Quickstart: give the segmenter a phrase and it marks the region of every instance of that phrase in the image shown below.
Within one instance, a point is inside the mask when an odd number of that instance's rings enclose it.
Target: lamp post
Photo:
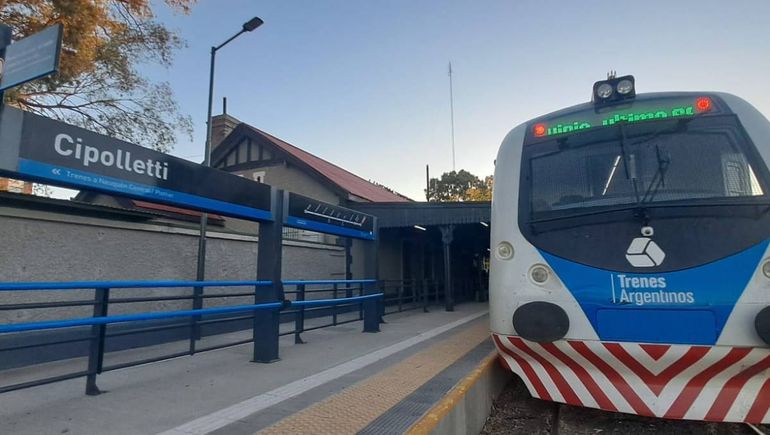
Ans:
[[[237,33],[218,46],[211,46],[210,71],[208,96],[207,129],[203,166],[210,166],[210,162],[212,135],[212,108],[215,60],[216,52],[245,32],[251,32],[263,24],[263,22],[259,17],[255,17],[242,25],[242,29]],[[205,280],[206,235],[208,213],[201,213],[197,264],[196,280],[201,281]],[[193,304],[195,309],[201,308],[202,302],[202,288],[196,286],[195,290]]]

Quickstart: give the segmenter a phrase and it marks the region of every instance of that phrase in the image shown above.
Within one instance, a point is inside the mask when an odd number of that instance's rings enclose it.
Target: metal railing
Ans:
[[[310,330],[364,319],[364,304],[374,303],[384,295],[364,289],[374,284],[375,280],[357,280],[353,281],[284,281],[283,286],[295,286],[296,290],[284,292],[287,300],[264,303],[203,308],[203,301],[212,298],[233,298],[254,297],[257,291],[270,291],[271,281],[130,281],[43,283],[0,283],[0,294],[11,292],[93,290],[93,298],[10,304],[0,305],[0,311],[48,309],[70,307],[92,307],[92,316],[21,323],[0,324],[0,338],[17,334],[7,347],[0,341],[0,355],[45,347],[88,343],[88,351],[71,357],[87,356],[87,368],[9,385],[0,385],[0,393],[86,376],[86,394],[93,395],[100,392],[96,384],[96,376],[104,372],[252,342],[256,343],[266,338],[258,335],[255,327],[252,336],[203,347],[197,344],[204,337],[203,328],[211,329],[219,325],[219,331],[243,331],[247,326],[245,322],[255,322],[260,312],[280,311],[282,316],[295,316],[294,329],[279,335],[295,334],[295,342],[302,342],[299,334]],[[154,345],[187,338],[190,344],[186,350],[108,365],[103,362],[109,340],[129,336],[180,330],[187,331],[186,337],[178,333]],[[200,309],[108,315],[111,306],[122,304],[169,302],[200,301]],[[187,288],[193,288],[193,294],[182,295],[114,297],[114,290],[139,289]],[[70,333],[53,340],[30,339],[25,335],[31,331],[55,330],[66,328]],[[306,316],[316,317],[323,310],[331,310],[332,323],[306,328],[304,324]],[[204,293],[201,289],[215,287],[226,288],[252,286],[254,291]],[[115,328],[108,329],[108,325],[155,321],[151,326]],[[338,314],[357,308],[355,318],[339,321]],[[124,349],[117,347],[111,350],[135,349],[141,346],[129,346]],[[339,298],[340,291],[344,291],[345,298]],[[318,286],[332,286],[330,290]],[[186,321],[172,321],[187,317]],[[317,299],[311,295],[324,295]],[[90,327],[87,332],[81,327]]]
[[[304,332],[363,320],[363,304],[359,302],[349,302],[328,306],[321,306],[309,307],[305,304],[299,305],[296,309],[283,312],[282,315],[288,316],[293,315],[294,321],[294,329],[280,332],[280,335],[294,335],[295,343],[304,343],[300,335]],[[313,301],[313,295],[324,295],[336,300],[344,292],[344,299],[364,296],[366,285],[376,286],[377,280],[283,280],[284,287],[293,286],[295,290],[284,290],[285,295],[293,295],[295,301]],[[331,318],[331,322],[306,326],[305,323],[306,319],[316,319],[324,317],[327,313]],[[340,316],[345,316],[341,321]]]
[[[444,299],[444,287],[443,282],[436,280],[425,279],[423,280],[380,280],[378,288],[384,295],[383,302],[383,314],[386,315],[421,308],[427,313],[429,305],[437,304]]]

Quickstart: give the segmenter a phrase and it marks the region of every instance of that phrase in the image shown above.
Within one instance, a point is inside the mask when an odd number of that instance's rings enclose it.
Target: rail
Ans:
[[[295,290],[284,290],[284,300],[257,304],[244,304],[203,308],[203,301],[219,299],[221,303],[230,298],[254,297],[262,289],[268,290],[274,286],[271,281],[255,280],[251,281],[105,281],[0,283],[0,292],[61,291],[93,291],[93,298],[18,303],[0,305],[0,311],[64,308],[76,311],[88,306],[92,307],[92,316],[21,323],[0,324],[0,338],[11,336],[14,340],[0,341],[0,353],[27,352],[43,347],[51,346],[60,349],[65,344],[72,354],[59,356],[74,358],[87,355],[87,368],[29,381],[0,386],[0,393],[86,376],[86,394],[92,395],[101,393],[96,386],[96,375],[107,371],[174,358],[226,347],[258,342],[264,339],[255,326],[249,338],[236,337],[236,341],[227,341],[204,347],[197,345],[203,338],[216,335],[229,336],[247,329],[250,323],[255,325],[262,311],[266,316],[277,311],[281,317],[294,317],[294,330],[281,331],[279,335],[295,334],[295,342],[301,342],[300,333],[314,329],[364,320],[366,304],[377,303],[384,295],[374,292],[376,280],[289,280],[280,282],[283,287],[294,286]],[[156,345],[188,338],[190,344],[185,351],[169,353],[108,365],[104,363],[105,353],[138,348],[126,342],[130,336],[147,336],[147,334],[162,334],[154,340]],[[110,307],[120,304],[149,303],[178,303],[191,300],[195,309],[108,315]],[[193,287],[193,293],[181,295],[115,297],[115,292],[130,289],[161,289]],[[305,318],[317,319],[322,315],[331,310],[332,323],[305,327]],[[203,289],[212,287],[223,288],[252,286],[254,291],[204,293]],[[151,326],[112,328],[107,325],[154,321]],[[65,329],[67,334],[55,334],[53,341],[38,331]],[[172,321],[180,318],[190,318],[184,322]],[[117,341],[108,348],[109,340]],[[377,314],[376,308],[367,312]],[[139,341],[146,346],[147,339]],[[82,352],[77,354],[78,343]],[[345,297],[338,297],[343,290]],[[88,350],[81,348],[88,343]]]

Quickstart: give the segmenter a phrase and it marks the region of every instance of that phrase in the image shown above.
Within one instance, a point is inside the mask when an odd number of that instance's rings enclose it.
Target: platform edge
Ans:
[[[496,350],[492,352],[456,385],[437,403],[405,432],[410,435],[439,435],[479,433],[491,412],[493,402],[502,391],[513,375],[510,371],[504,369],[497,360],[498,356]]]

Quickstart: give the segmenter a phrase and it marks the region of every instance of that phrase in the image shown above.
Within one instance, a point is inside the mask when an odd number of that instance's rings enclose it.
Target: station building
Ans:
[[[386,187],[367,180],[340,167],[227,114],[214,116],[212,123],[212,166],[260,182],[327,202],[358,210],[378,217],[379,231],[379,278],[387,282],[405,283],[408,292],[420,282],[450,282],[455,298],[483,298],[488,284],[490,202],[431,203],[414,201]]]
[[[379,234],[378,259],[379,278],[394,291],[413,293],[426,287],[445,295],[444,283],[449,280],[454,300],[483,299],[488,288],[489,228],[491,210],[489,202],[458,202],[452,203],[418,202],[380,184],[370,181],[228,114],[221,114],[212,118],[212,166],[248,179],[329,203],[361,211],[378,217]],[[345,250],[345,279],[363,278],[360,242],[305,230],[284,228],[284,238],[342,246]],[[197,221],[198,213],[150,203],[94,193],[81,193],[79,200],[106,205],[165,213],[167,217]],[[211,224],[236,233],[256,234],[258,224],[233,218],[215,217]]]
[[[409,293],[428,286],[443,296],[447,287],[454,299],[483,298],[487,285],[486,272],[488,262],[490,203],[431,203],[414,201],[384,186],[370,181],[224,113],[213,118],[212,166],[249,179],[302,195],[377,216],[379,225],[378,252],[379,278],[401,292]],[[91,192],[82,191],[70,201],[0,191],[0,216],[4,223],[0,232],[6,242],[6,252],[14,252],[13,260],[0,265],[0,272],[10,281],[81,279],[85,276],[95,279],[192,279],[195,266],[195,254],[199,213],[165,205]],[[343,279],[364,278],[362,242],[304,230],[284,228],[284,274],[287,279]],[[209,214],[209,236],[215,249],[209,251],[207,277],[211,279],[249,279],[253,269],[257,223]],[[33,233],[47,249],[41,249],[28,240]],[[144,273],[151,264],[164,265]]]

